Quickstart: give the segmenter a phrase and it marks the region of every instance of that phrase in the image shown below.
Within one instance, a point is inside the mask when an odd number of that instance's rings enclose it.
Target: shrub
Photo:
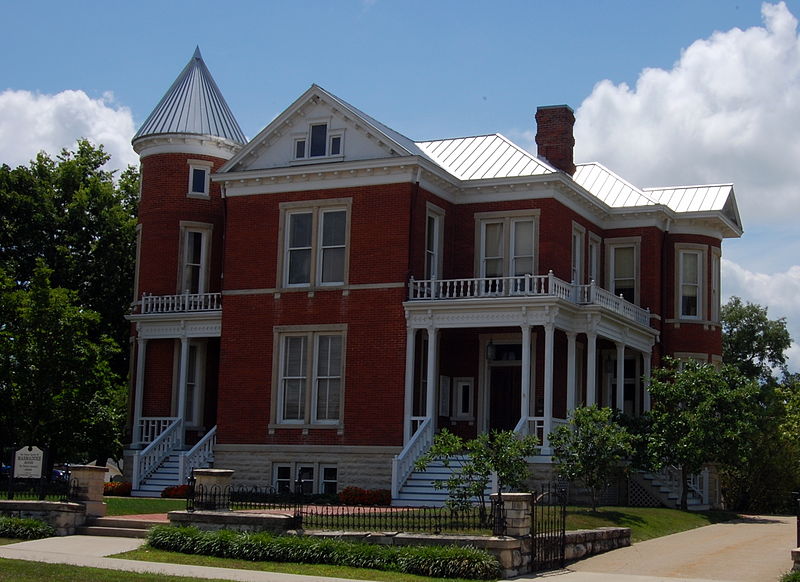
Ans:
[[[391,505],[391,491],[387,489],[377,489],[373,490],[358,488],[360,487],[348,486],[339,493],[339,500],[342,504],[349,505],[376,505],[387,506]]]
[[[114,481],[104,483],[104,495],[111,496],[131,496],[132,485],[130,482]]]
[[[8,517],[0,517],[0,537],[28,540],[38,539],[55,536],[56,532],[52,526],[40,520]]]
[[[798,572],[790,572],[786,574],[781,577],[780,582],[800,582],[800,571]]]
[[[160,493],[161,497],[166,498],[179,498],[186,499],[189,489],[189,485],[184,484],[180,485],[167,487]]]
[[[280,536],[264,532],[256,533],[242,533],[227,531],[202,532],[193,527],[181,528],[169,526],[157,526],[149,532],[148,542],[151,547],[163,550],[245,560],[325,564],[393,571],[429,576],[455,578],[488,579],[499,578],[500,566],[495,557],[483,550],[452,546],[430,546],[426,547],[390,546],[350,542],[337,539],[287,536]]]

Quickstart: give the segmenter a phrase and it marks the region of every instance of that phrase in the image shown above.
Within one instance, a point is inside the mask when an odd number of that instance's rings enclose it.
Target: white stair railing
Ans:
[[[397,499],[400,489],[413,471],[416,460],[429,449],[433,442],[434,432],[432,419],[429,417],[422,422],[401,452],[393,458],[392,465],[392,483],[391,490],[393,499]]]
[[[179,447],[182,440],[183,424],[182,419],[176,418],[163,432],[144,449],[137,452],[133,460],[132,487],[135,491],[140,487],[141,483],[155,471],[164,459],[170,455],[175,449]]]
[[[170,426],[174,422],[179,419],[176,417],[140,417],[138,425],[137,443],[148,444],[152,442]]]
[[[689,475],[687,486],[689,491],[699,500],[700,504],[705,505],[710,504],[709,487],[709,471],[705,467],[701,473]],[[665,466],[659,471],[655,473],[659,481],[672,490],[675,494],[680,495],[683,487],[683,480],[682,471],[679,467],[673,466]]]
[[[179,458],[179,472],[178,474],[181,484],[187,483],[193,469],[198,467],[207,465],[214,461],[214,447],[216,443],[216,426],[215,426],[205,434],[200,441],[189,450],[181,454]]]

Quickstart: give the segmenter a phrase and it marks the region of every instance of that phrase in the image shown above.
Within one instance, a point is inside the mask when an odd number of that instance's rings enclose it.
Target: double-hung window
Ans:
[[[284,243],[282,254],[282,282],[284,287],[307,287],[343,285],[346,281],[347,267],[347,246],[349,227],[349,201],[335,200],[332,204],[325,202],[298,205],[294,203],[288,203],[282,206],[283,213]]]
[[[573,223],[572,242],[571,275],[571,282],[578,285],[583,284],[584,266],[584,252],[585,230],[582,226]]]
[[[343,392],[345,335],[344,326],[324,326],[325,329],[285,328],[276,329],[276,337],[279,350],[279,369],[277,380],[276,422],[280,424],[322,425],[327,424],[339,425],[341,418],[341,407]]]
[[[513,211],[505,213],[481,213],[476,215],[476,240],[478,241],[476,270],[481,278],[514,277],[535,273],[536,265],[536,244],[538,211]]]
[[[600,275],[600,257],[601,239],[590,232],[589,236],[588,255],[587,260],[589,283],[601,284]]]
[[[606,241],[608,278],[608,288],[614,295],[621,296],[630,303],[638,304],[639,298],[639,274],[640,238],[610,239]]]
[[[443,233],[444,212],[438,208],[429,203],[426,218],[425,261],[425,279],[430,280],[441,279],[442,259]]]
[[[678,311],[680,319],[703,319],[704,275],[705,271],[704,264],[705,248],[694,247],[696,248],[677,248],[677,279]]]
[[[210,224],[186,222],[181,222],[181,266],[179,291],[183,293],[196,294],[207,292],[209,279],[209,259],[211,247],[211,238],[212,228]]]

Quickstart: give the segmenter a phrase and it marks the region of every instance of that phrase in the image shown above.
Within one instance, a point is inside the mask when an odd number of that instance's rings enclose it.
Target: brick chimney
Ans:
[[[573,158],[573,150],[575,142],[573,134],[573,130],[575,119],[573,110],[568,105],[538,106],[535,118],[537,126],[536,141],[538,152],[538,157],[545,160],[554,167],[573,176],[576,169]]]

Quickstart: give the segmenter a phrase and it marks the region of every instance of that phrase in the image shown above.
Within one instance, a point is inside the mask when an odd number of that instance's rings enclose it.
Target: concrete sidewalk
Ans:
[[[795,547],[795,519],[786,517],[752,517],[709,526],[640,543],[576,562],[564,570],[520,577],[552,582],[777,582],[779,576],[791,568],[790,550]],[[76,535],[23,542],[0,547],[0,558],[5,558],[165,575],[183,576],[201,579],[217,579],[247,582],[306,582],[323,579],[309,576],[125,560],[106,557],[135,549],[142,544],[144,540],[99,536],[80,536]],[[329,582],[345,581],[337,578],[323,578]]]

